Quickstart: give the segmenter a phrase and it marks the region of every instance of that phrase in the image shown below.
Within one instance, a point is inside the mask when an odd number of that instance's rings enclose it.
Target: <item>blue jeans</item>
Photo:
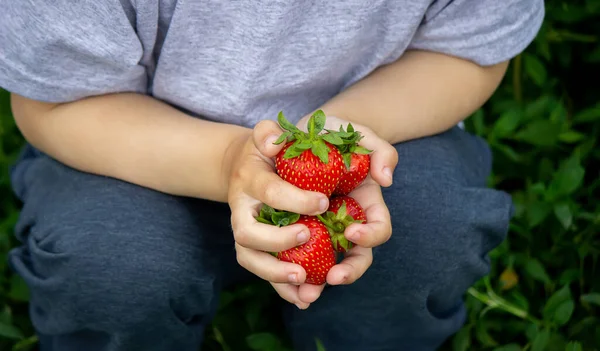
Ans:
[[[205,328],[215,314],[220,290],[245,273],[236,263],[227,205],[196,199],[171,196],[114,179],[78,172],[28,147],[12,172],[13,189],[24,205],[15,233],[22,244],[9,255],[11,267],[26,281],[31,293],[30,313],[33,324],[42,337],[42,350],[66,351],[198,350]],[[434,350],[461,327],[466,317],[462,297],[468,287],[490,270],[487,253],[505,238],[512,210],[511,198],[505,193],[487,188],[486,181],[491,165],[490,151],[484,141],[457,128],[445,133],[396,145],[399,155],[393,186],[383,192],[392,215],[394,232],[390,241],[374,249],[374,262],[364,276],[353,285],[327,287],[319,300],[303,311],[285,303],[287,327],[297,351],[315,350],[314,338],[320,338],[328,351],[417,351]]]

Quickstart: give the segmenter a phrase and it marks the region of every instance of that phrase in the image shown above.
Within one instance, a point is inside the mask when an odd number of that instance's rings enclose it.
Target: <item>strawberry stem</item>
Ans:
[[[349,123],[346,130],[341,125],[339,132],[336,133],[342,140],[341,144],[336,145],[342,155],[345,164],[348,170],[350,169],[352,156],[353,153],[360,154],[368,154],[372,152],[372,150],[367,149],[364,147],[359,145],[359,143],[364,137],[359,131],[355,131],[351,123]]]
[[[287,159],[297,157],[309,149],[316,156],[324,163],[328,164],[328,154],[331,151],[325,142],[338,146],[343,144],[343,139],[335,132],[331,133],[321,134],[324,128],[326,121],[326,116],[322,110],[318,110],[312,114],[307,123],[308,133],[302,131],[295,126],[285,118],[283,112],[279,112],[277,120],[280,126],[285,132],[275,141],[276,146],[286,141],[295,141],[286,151],[283,157]]]
[[[277,210],[263,203],[259,215],[254,218],[258,221],[265,224],[274,225],[280,227],[290,225],[294,223],[299,220],[300,216],[299,214],[285,211]]]
[[[328,211],[323,215],[320,214],[316,216],[328,229],[333,244],[336,249],[340,246],[346,250],[352,247],[352,242],[348,241],[344,234],[346,228],[353,223],[363,221],[356,220],[351,216],[347,214],[346,202],[343,201],[337,212],[337,214],[332,211]]]

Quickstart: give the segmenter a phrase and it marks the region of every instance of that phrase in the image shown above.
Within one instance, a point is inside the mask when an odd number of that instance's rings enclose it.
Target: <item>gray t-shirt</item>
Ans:
[[[81,0],[8,0],[0,2],[0,87],[33,99],[51,102],[66,102],[94,95],[119,92],[137,92],[152,95],[198,117],[252,127],[260,119],[275,119],[278,111],[283,110],[291,120],[298,119],[382,65],[395,61],[408,49],[426,49],[465,58],[482,65],[490,65],[514,57],[530,44],[542,24],[544,13],[544,0],[356,0],[342,1],[320,0],[304,1],[290,0],[244,1],[212,0]]]

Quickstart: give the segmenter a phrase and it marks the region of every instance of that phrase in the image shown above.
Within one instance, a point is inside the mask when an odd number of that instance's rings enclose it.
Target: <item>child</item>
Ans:
[[[286,303],[285,318],[296,351],[315,350],[315,337],[330,351],[434,350],[461,327],[466,314],[460,298],[469,286],[488,272],[487,252],[504,240],[512,207],[508,194],[485,187],[491,161],[488,146],[456,125],[483,104],[498,87],[510,59],[530,45],[545,16],[543,0],[295,1],[194,1],[172,0],[52,1],[1,1],[0,24],[0,86],[11,92],[15,122],[29,143],[12,172],[13,187],[24,206],[15,233],[23,245],[10,252],[10,264],[25,280],[31,291],[31,317],[45,351],[198,350],[205,327],[214,315],[220,289],[250,273],[269,282]],[[317,214],[328,208],[325,196],[296,188],[277,178],[270,159],[282,148],[272,143],[282,132],[274,121],[279,110],[300,127],[317,108],[327,113],[330,128],[351,122],[365,134],[364,145],[373,150],[371,177],[352,194],[367,211],[368,223],[349,228],[344,235],[359,245],[329,273],[327,288],[304,283],[306,273],[300,266],[279,261],[264,251],[284,250],[306,241],[307,229],[301,225],[278,228],[258,223],[253,217],[259,203],[298,213]]]

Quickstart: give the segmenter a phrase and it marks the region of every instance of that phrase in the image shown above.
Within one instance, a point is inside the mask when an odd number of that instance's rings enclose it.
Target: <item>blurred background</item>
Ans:
[[[469,290],[465,296],[469,313],[468,324],[443,346],[442,350],[555,351],[600,350],[600,165],[600,0],[547,1],[546,20],[537,38],[524,53],[514,59],[501,86],[489,102],[467,120],[467,129],[486,139],[492,147],[495,159],[493,176],[489,180],[490,185],[513,194],[516,210],[507,240],[492,253],[492,272]],[[20,206],[10,191],[8,171],[23,141],[11,117],[8,93],[0,90],[0,350],[35,350],[37,342],[27,316],[28,290],[20,279],[12,273],[7,265],[6,254],[15,244],[13,229]],[[204,351],[237,351],[252,350],[265,351],[292,350],[282,328],[277,308],[278,300],[267,284],[256,283],[233,288],[223,293],[219,313],[207,333]]]

